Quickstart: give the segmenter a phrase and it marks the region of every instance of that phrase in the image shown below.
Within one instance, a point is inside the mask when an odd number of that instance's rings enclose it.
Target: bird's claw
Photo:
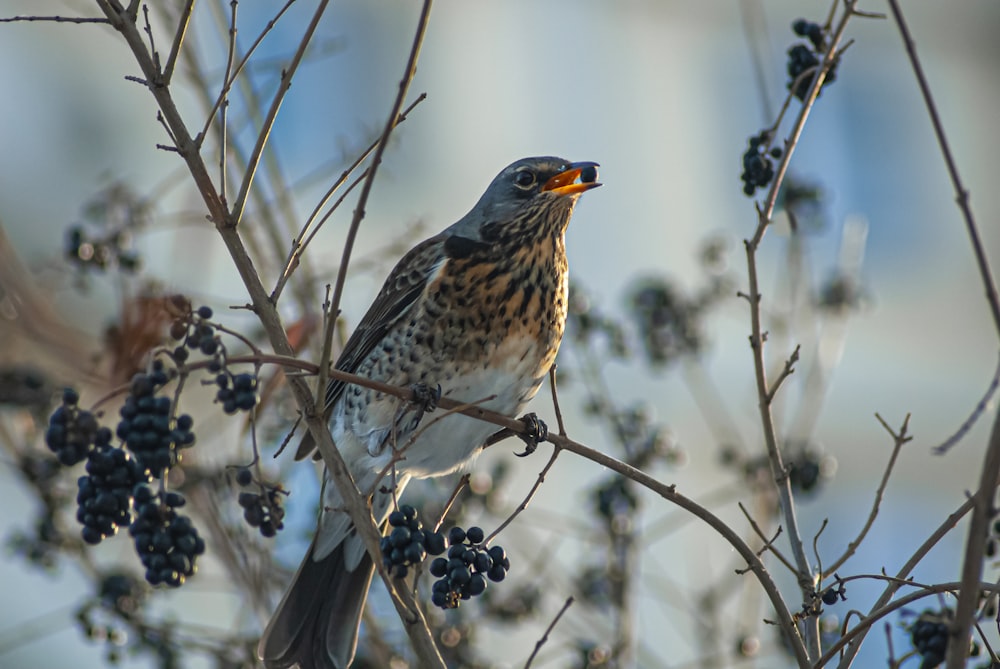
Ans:
[[[520,433],[517,435],[526,445],[525,451],[521,453],[514,453],[518,457],[525,457],[532,454],[537,448],[538,444],[546,440],[548,436],[548,428],[546,424],[533,413],[528,413],[520,419],[525,425],[526,429],[524,433]]]
[[[442,389],[440,384],[433,388],[427,384],[422,382],[418,382],[409,387],[414,396],[410,401],[411,406],[415,407],[422,412],[430,413],[436,409],[439,401],[442,396]]]

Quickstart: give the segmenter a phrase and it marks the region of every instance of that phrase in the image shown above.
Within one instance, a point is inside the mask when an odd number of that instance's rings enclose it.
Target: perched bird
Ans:
[[[566,323],[568,282],[564,235],[579,195],[598,184],[596,162],[572,163],[552,156],[521,159],[502,170],[470,212],[444,231],[416,245],[398,262],[337,360],[336,368],[395,385],[440,389],[441,395],[472,402],[494,396],[480,406],[516,417],[535,394],[554,362]],[[336,485],[327,481],[316,535],[292,583],[264,632],[258,651],[266,667],[273,669],[297,665],[302,669],[345,669],[354,658],[361,615],[375,566],[343,507]],[[372,515],[381,524],[391,505],[390,479],[378,480],[398,449],[403,449],[393,475],[397,495],[410,479],[439,476],[454,472],[471,461],[497,427],[459,414],[434,420],[442,411],[409,410],[404,401],[360,386],[331,381],[326,396],[332,435],[361,492],[372,495]],[[313,448],[308,435],[297,455],[304,456]]]

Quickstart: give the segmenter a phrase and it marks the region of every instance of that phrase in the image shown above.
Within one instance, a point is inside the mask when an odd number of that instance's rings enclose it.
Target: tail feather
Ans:
[[[319,561],[314,560],[312,545],[264,633],[258,648],[258,654],[268,669],[283,669],[297,665],[301,669],[346,669],[353,659],[356,649],[361,615],[375,568],[367,552],[358,565],[349,572],[345,565],[345,550],[350,542],[359,540],[353,530],[337,547]]]

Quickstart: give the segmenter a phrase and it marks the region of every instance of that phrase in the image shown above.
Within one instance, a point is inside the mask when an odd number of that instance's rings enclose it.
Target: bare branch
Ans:
[[[773,538],[769,539],[767,537],[745,507],[742,502],[738,502],[738,506],[757,535],[764,543],[764,547],[772,553],[791,573],[795,574],[795,568],[789,560],[782,554],[780,550],[773,546],[773,542],[781,532],[780,525],[778,531]]]
[[[778,377],[774,381],[771,386],[766,395],[766,399],[769,404],[773,402],[775,396],[783,381],[794,372],[794,365],[799,361],[800,345],[796,345],[795,349],[791,355],[786,361],[784,366]]]
[[[862,640],[871,626],[898,610],[924,598],[944,593],[952,593],[961,592],[963,585],[960,581],[922,586],[921,590],[907,595],[873,610],[867,617],[862,617],[857,625],[845,633],[830,646],[814,665],[815,669],[819,669],[825,666],[850,643]],[[981,591],[995,592],[998,588],[995,584],[987,582],[975,584]],[[838,666],[842,667],[846,666],[843,659]],[[916,585],[906,580],[906,584]]]
[[[556,366],[554,365],[550,368],[549,375],[551,392],[554,410],[556,417],[560,436],[567,436],[567,434],[560,406],[558,396],[556,378]]]
[[[194,0],[186,0],[178,25],[163,74],[163,85],[167,86],[170,84],[179,54],[189,26],[190,20],[194,5]]]
[[[973,507],[974,499],[970,498],[944,520],[939,526],[910,557],[883,592],[871,608],[871,612],[878,611],[888,603],[908,576],[926,555]],[[848,669],[852,665],[864,639],[863,635],[851,639],[838,665],[838,669]]]
[[[544,481],[546,475],[554,464],[561,450],[559,446],[555,446],[549,460],[539,473],[533,485],[526,496],[513,512],[484,540],[483,544],[488,544],[522,512],[527,508],[540,486]]]
[[[854,554],[865,538],[873,524],[878,514],[885,490],[901,449],[904,444],[911,441],[913,437],[907,434],[910,414],[907,414],[898,433],[894,432],[877,412],[876,417],[893,438],[894,442],[891,454],[876,492],[874,501],[866,522],[855,539],[849,543],[844,553],[825,570],[821,570],[823,579],[827,578],[841,567]]]
[[[305,30],[298,48],[287,68],[283,70],[279,85],[260,131],[254,148],[250,155],[247,167],[238,194],[232,205],[232,211],[226,224],[234,226],[238,225],[241,219],[260,159],[281,105],[291,85],[291,81],[314,34],[320,20],[330,0],[320,0],[311,20]]]
[[[6,17],[0,18],[0,23],[27,22],[42,22],[83,24],[89,23],[108,24],[111,22],[106,18],[74,17],[57,16],[22,16]]]
[[[970,415],[962,424],[955,433],[942,443],[932,449],[932,452],[937,455],[941,455],[946,453],[962,439],[974,425],[989,406],[991,400],[1000,384],[1000,361],[998,365],[987,389],[983,396]]]
[[[377,147],[380,140],[376,140],[347,167],[319,201],[294,240],[283,270],[272,293],[271,300],[276,303],[285,285],[298,265],[305,250],[323,224],[340,205],[346,197],[361,180],[367,177],[367,169],[353,182],[319,221],[315,228],[311,228],[321,209],[325,206],[336,190],[340,188],[357,168]],[[418,98],[397,116],[396,122],[397,126],[406,120],[409,113],[420,103],[426,99],[426,93],[421,93]]]

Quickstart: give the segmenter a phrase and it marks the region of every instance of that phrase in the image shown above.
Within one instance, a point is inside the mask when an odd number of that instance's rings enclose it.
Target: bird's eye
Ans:
[[[527,189],[533,186],[536,181],[536,176],[531,170],[523,170],[518,172],[517,172],[514,178],[514,183],[520,188]]]

